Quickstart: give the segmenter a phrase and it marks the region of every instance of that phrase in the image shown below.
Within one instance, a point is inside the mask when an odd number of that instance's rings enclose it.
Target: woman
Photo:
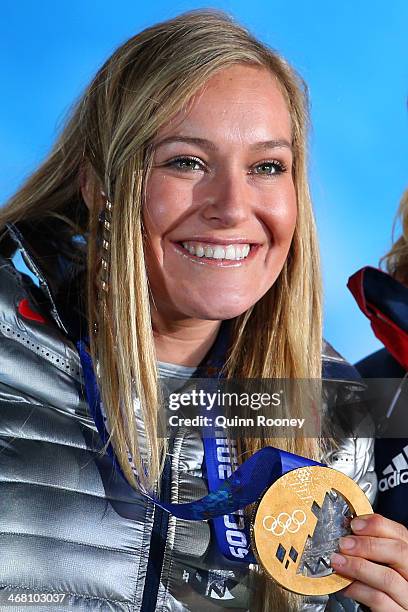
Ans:
[[[222,557],[208,523],[174,519],[144,494],[155,488],[163,501],[188,502],[207,493],[201,436],[183,431],[166,448],[157,431],[157,372],[187,379],[195,370],[224,371],[228,377],[275,378],[320,378],[322,369],[320,280],[315,232],[306,175],[306,105],[302,84],[286,62],[220,13],[198,11],[149,28],[120,47],[98,73],[78,105],[50,156],[1,212],[0,226],[3,230],[1,280],[2,318],[2,488],[15,503],[2,509],[2,520],[7,561],[0,571],[5,595],[15,588],[66,594],[70,605],[80,610],[265,610],[324,609],[325,601],[306,602],[279,589],[257,569]],[[389,569],[383,556],[407,544],[400,527],[378,516],[368,520],[361,536],[346,540],[357,544],[341,572],[360,579],[347,593],[377,610],[403,609],[407,587],[403,568]],[[270,442],[307,457],[326,460],[353,475],[370,497],[375,493],[370,439],[352,439],[323,455],[318,438],[270,440],[265,433],[263,440],[240,439],[243,460]],[[133,489],[116,480],[86,404],[76,342],[88,336],[116,461]],[[40,281],[40,290],[15,271],[8,260],[18,245]],[[351,369],[326,345],[322,364],[344,375]],[[368,535],[377,536],[384,552],[368,551]],[[127,519],[125,505],[132,498],[133,519]],[[116,495],[106,493],[113,479]],[[391,587],[383,587],[386,575],[392,578]],[[329,604],[343,609],[335,596]]]
[[[408,194],[406,190],[401,200],[398,215],[401,221],[402,233],[384,258],[388,273],[372,268],[363,268],[350,279],[349,286],[362,310],[370,320],[375,334],[384,345],[384,348],[363,359],[356,366],[364,378],[380,379],[373,383],[376,388],[378,400],[377,405],[382,434],[375,442],[376,469],[379,483],[377,506],[379,512],[392,519],[408,526],[407,486],[408,480],[408,430],[406,418],[406,408],[408,396],[407,372],[408,366]]]

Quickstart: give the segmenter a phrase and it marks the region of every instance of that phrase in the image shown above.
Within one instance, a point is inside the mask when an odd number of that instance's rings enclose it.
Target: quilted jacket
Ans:
[[[164,512],[138,492],[131,493],[138,514],[133,520],[123,517],[107,498],[101,477],[101,442],[86,402],[80,363],[73,336],[77,310],[70,296],[71,286],[63,272],[64,266],[56,266],[52,282],[44,275],[41,260],[25,236],[14,227],[9,234],[38,280],[39,287],[30,276],[17,270],[9,257],[0,255],[0,594],[3,599],[10,593],[66,593],[65,603],[77,611],[124,611],[197,612],[215,610],[245,611],[251,609],[251,574],[244,565],[227,560],[218,552],[209,523],[180,520]],[[163,477],[162,497],[173,502],[185,502],[206,495],[207,485],[203,473],[203,443],[199,436],[186,431],[172,447]],[[373,502],[376,492],[372,439],[356,436],[343,439],[323,460],[353,477]],[[338,377],[346,390],[356,372],[328,345],[324,345],[323,364],[330,376]],[[304,610],[345,610],[359,609],[353,602],[332,598],[305,602]],[[65,605],[37,603],[32,609],[43,611],[66,609]]]

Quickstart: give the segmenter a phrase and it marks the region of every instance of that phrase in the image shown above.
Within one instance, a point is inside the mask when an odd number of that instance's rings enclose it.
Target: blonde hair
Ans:
[[[388,272],[398,280],[403,283],[408,285],[408,188],[402,196],[393,230],[393,235],[394,235],[397,222],[401,221],[402,232],[401,236],[394,242],[389,252],[381,259],[381,263],[384,263]]]
[[[308,113],[306,86],[287,62],[224,14],[216,11],[193,11],[149,28],[124,43],[101,68],[77,105],[48,158],[0,212],[0,231],[8,221],[28,224],[33,233],[46,231],[58,237],[58,249],[71,258],[87,259],[86,295],[91,355],[99,363],[101,394],[112,427],[111,440],[126,478],[134,486],[153,487],[159,480],[165,452],[164,442],[157,434],[158,393],[156,363],[143,244],[142,206],[151,157],[150,143],[160,128],[191,100],[192,95],[216,72],[237,63],[261,66],[274,74],[285,98],[291,116],[294,158],[293,177],[297,195],[298,213],[296,227],[288,258],[276,282],[261,300],[234,321],[231,350],[226,366],[229,377],[272,378],[321,378],[321,288],[319,258],[306,166]],[[100,262],[97,205],[88,213],[80,193],[80,174],[86,168],[94,174],[94,202],[102,189],[113,204],[111,232],[109,280],[109,292],[100,292],[97,284]],[[319,441],[314,438],[271,440],[266,436],[261,440],[242,439],[241,447],[245,457],[269,443],[312,458],[320,458]],[[259,577],[265,587],[262,609],[286,609],[290,596]],[[149,450],[148,462],[142,461],[135,421],[133,391],[139,396]],[[128,457],[129,450],[141,482],[137,483]],[[86,238],[87,250],[72,238],[79,234]],[[291,417],[301,416],[302,406],[291,408]],[[99,329],[97,335],[93,334],[94,321]],[[43,253],[46,268],[48,253]]]

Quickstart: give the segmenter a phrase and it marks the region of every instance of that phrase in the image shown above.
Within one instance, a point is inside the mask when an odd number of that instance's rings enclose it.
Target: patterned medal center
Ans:
[[[314,501],[311,508],[318,521],[312,534],[307,537],[296,572],[305,576],[314,577],[325,576],[332,573],[330,565],[330,557],[333,552],[339,552],[339,538],[351,534],[350,522],[353,515],[345,499],[336,491],[330,490],[325,496],[321,506]],[[294,533],[300,528],[305,519],[303,511],[296,511],[291,514],[282,513],[273,521],[264,520],[265,528],[269,529],[276,534],[278,530],[283,533]],[[276,557],[286,570],[298,560],[299,552],[292,546],[287,550],[280,541],[276,550]]]

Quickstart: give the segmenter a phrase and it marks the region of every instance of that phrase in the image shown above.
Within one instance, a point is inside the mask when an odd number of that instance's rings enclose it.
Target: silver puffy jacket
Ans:
[[[9,258],[0,257],[0,594],[3,603],[9,593],[66,593],[65,604],[79,611],[127,611],[194,612],[227,610],[241,612],[250,609],[251,580],[245,566],[227,560],[219,555],[208,523],[179,520],[156,507],[145,497],[134,492],[132,501],[137,510],[137,519],[131,520],[123,517],[106,496],[100,473],[104,462],[99,453],[101,442],[86,404],[79,358],[55,298],[55,279],[51,287],[43,275],[40,262],[22,234],[16,231],[12,235],[29,266],[39,279],[40,287],[36,286],[30,277],[17,271]],[[162,494],[175,503],[190,501],[207,493],[206,481],[202,478],[203,444],[198,436],[188,432],[174,444],[166,469]],[[373,469],[373,444],[370,438],[359,436],[342,440],[340,446],[321,459],[355,479],[373,502],[376,492],[376,481]],[[359,609],[352,601],[333,597],[305,602],[303,609],[315,612]],[[323,362],[347,380],[348,364],[326,344]],[[37,603],[32,609],[47,612],[67,609],[65,605]],[[66,280],[61,276],[60,288]]]

